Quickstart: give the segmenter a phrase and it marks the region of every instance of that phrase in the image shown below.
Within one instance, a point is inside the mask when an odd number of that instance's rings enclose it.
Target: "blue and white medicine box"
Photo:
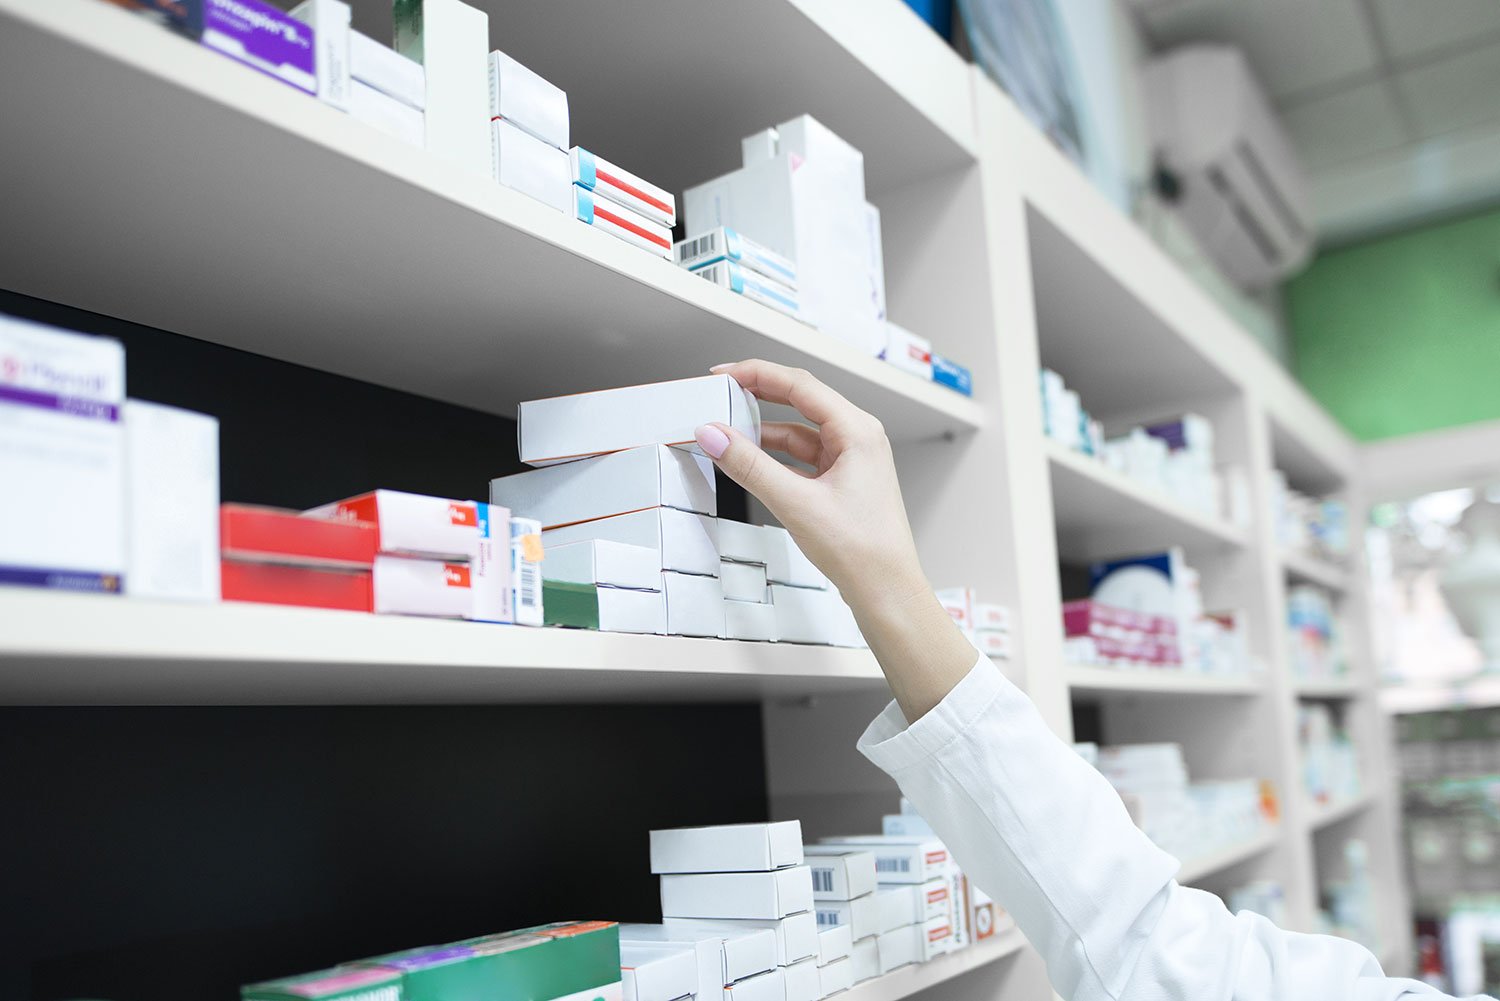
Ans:
[[[773,280],[789,289],[797,289],[797,272],[795,262],[744,236],[730,227],[720,226],[698,236],[678,242],[674,248],[674,259],[677,264],[690,270],[696,270],[721,261],[730,261]]]
[[[694,270],[693,273],[720,286],[754,301],[759,302],[793,317],[800,318],[797,296],[795,291],[773,280],[743,268],[733,262],[725,260]]]
[[[932,372],[932,380],[966,396],[972,396],[972,377],[969,369],[933,351],[931,356]]]

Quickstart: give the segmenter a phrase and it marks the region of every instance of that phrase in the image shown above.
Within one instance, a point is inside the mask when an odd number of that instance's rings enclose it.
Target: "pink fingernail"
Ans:
[[[735,363],[720,363],[710,367],[709,371],[716,374],[733,367]]]
[[[696,429],[695,438],[700,447],[712,458],[717,459],[721,457],[729,444],[729,439],[723,430],[712,424],[705,424]]]

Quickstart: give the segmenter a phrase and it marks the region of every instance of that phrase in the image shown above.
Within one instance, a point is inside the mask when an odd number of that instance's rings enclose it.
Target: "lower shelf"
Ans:
[[[873,656],[866,650],[533,628],[236,603],[191,605],[0,587],[0,704],[100,705],[468,703],[642,701],[745,701],[770,696],[865,691],[885,684]]]
[[[992,938],[922,964],[907,966],[887,974],[858,984],[840,996],[841,1001],[897,1001],[988,964],[1017,953],[1028,945],[1018,929],[1012,928]]]
[[[1348,818],[1370,806],[1374,798],[1373,792],[1366,791],[1355,796],[1323,804],[1311,803],[1308,807],[1308,826],[1310,830],[1316,831]]]
[[[1276,845],[1280,831],[1274,827],[1251,839],[1208,854],[1184,860],[1177,876],[1178,882],[1185,885],[1197,882],[1232,866],[1268,851]]]
[[[1258,676],[1237,677],[1211,675],[1180,670],[1148,668],[1119,668],[1088,666],[1070,666],[1065,669],[1068,685],[1071,692],[1114,693],[1118,694],[1225,695],[1244,696],[1258,694],[1264,690],[1263,680]]]

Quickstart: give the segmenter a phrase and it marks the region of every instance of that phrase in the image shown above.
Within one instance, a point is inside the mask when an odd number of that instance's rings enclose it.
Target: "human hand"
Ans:
[[[880,422],[805,371],[757,360],[715,366],[714,373],[729,375],[760,400],[790,405],[815,426],[794,422],[767,422],[762,425],[762,447],[788,455],[814,468],[812,474],[782,464],[740,433],[723,424],[708,424],[697,429],[696,441],[729,477],[758,498],[791,534],[801,549],[836,585],[851,605],[878,599],[901,600],[930,589],[921,571],[900,491],[890,444]]]

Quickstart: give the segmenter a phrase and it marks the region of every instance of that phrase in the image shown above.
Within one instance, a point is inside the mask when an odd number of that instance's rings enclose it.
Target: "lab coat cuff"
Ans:
[[[986,657],[981,655],[964,679],[935,707],[909,726],[898,705],[893,700],[868,727],[858,743],[859,750],[875,765],[892,776],[929,758],[966,732],[975,721],[982,717],[999,696],[1007,683],[999,669]]]

